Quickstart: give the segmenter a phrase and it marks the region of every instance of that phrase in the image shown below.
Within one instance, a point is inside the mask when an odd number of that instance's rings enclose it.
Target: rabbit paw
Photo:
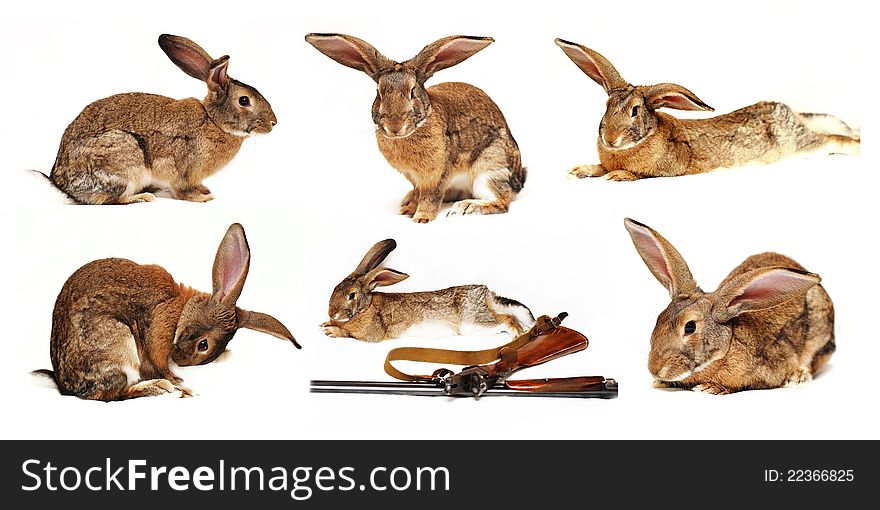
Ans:
[[[205,186],[200,184],[196,186],[195,185],[195,190],[204,195],[209,195],[211,194],[210,189]]]
[[[181,200],[196,202],[206,202],[214,199],[213,195],[209,194],[203,194],[199,189],[193,188],[195,189],[180,190],[175,193],[176,197]]]
[[[129,399],[134,398],[163,395],[179,391],[176,385],[166,379],[149,379],[151,380],[141,381],[129,387],[125,391],[125,398]]]
[[[405,203],[401,205],[400,210],[400,214],[411,217],[415,216],[417,205],[414,201],[410,201]]]
[[[417,207],[417,201],[413,197],[414,194],[413,191],[409,191],[405,196],[401,202],[400,207],[400,215],[406,215],[412,217],[416,213]]]
[[[196,195],[190,196],[184,199],[188,201],[199,202],[206,202],[210,201],[214,199],[213,195],[209,194],[200,194]]]
[[[634,181],[640,178],[635,174],[626,170],[615,170],[604,175],[607,180],[616,181]]]
[[[336,326],[326,323],[322,324],[322,329],[325,335],[334,338],[344,338],[349,336],[346,331]]]
[[[783,387],[793,387],[808,383],[812,381],[812,377],[811,373],[809,369],[805,367],[799,367],[799,369],[790,375],[783,384]]]
[[[715,395],[720,395],[729,394],[730,392],[728,389],[720,385],[713,383],[703,383],[695,386],[691,388],[692,391],[697,392]]]
[[[568,176],[573,178],[600,177],[606,173],[605,169],[600,165],[580,165],[573,168],[569,171]]]
[[[192,390],[182,386],[175,386],[175,390],[181,393],[179,398],[188,398],[193,397],[193,393]]]
[[[151,193],[147,192],[145,192],[125,197],[120,198],[119,201],[120,204],[129,204],[138,203],[151,202],[155,200],[155,196]]]
[[[413,222],[418,223],[428,223],[436,218],[436,212],[431,213],[423,211],[419,211],[421,212],[416,212],[413,216]]]

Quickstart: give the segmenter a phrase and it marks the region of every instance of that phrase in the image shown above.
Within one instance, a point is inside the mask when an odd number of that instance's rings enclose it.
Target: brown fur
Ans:
[[[627,218],[625,224],[639,253],[657,279],[669,290],[672,302],[659,316],[651,340],[648,368],[660,385],[686,388],[717,394],[753,389],[764,389],[795,385],[810,381],[812,377],[827,361],[836,348],[833,330],[834,315],[833,306],[817,275],[809,273],[793,259],[774,253],[763,253],[749,257],[726,277],[715,292],[707,293],[697,287],[684,260],[671,244],[651,228]],[[688,333],[688,323],[695,329]]]
[[[235,304],[246,277],[249,264],[249,251],[242,227],[235,223],[229,229],[218,251],[214,269],[214,289],[212,294],[201,292],[175,282],[165,270],[155,265],[139,265],[129,260],[116,258],[93,261],[83,266],[70,276],[59,294],[54,307],[50,351],[55,380],[62,394],[97,400],[118,400],[180,391],[183,397],[192,395],[169,368],[169,359],[181,366],[209,363],[222,353],[238,328],[248,328],[266,332],[298,344],[288,330],[276,320],[266,315],[237,308]],[[203,341],[206,348],[198,348]]]
[[[526,177],[518,147],[499,108],[482,90],[466,83],[444,83],[425,89],[424,84],[436,71],[457,64],[491,43],[493,39],[456,36],[444,38],[427,46],[415,57],[403,63],[393,62],[363,40],[341,34],[308,34],[306,40],[324,54],[342,64],[365,72],[377,82],[377,94],[372,109],[379,149],[388,162],[408,179],[414,188],[401,201],[401,214],[412,216],[415,222],[429,222],[437,216],[443,201],[456,201],[449,214],[489,214],[506,212],[514,195],[521,190]]]
[[[497,296],[484,285],[467,285],[426,292],[400,293],[387,293],[373,292],[377,286],[388,286],[405,279],[409,276],[394,270],[378,266],[397,244],[390,239],[378,243],[369,250],[354,272],[338,284],[331,295],[328,312],[330,320],[322,324],[325,334],[336,337],[349,337],[370,342],[375,342],[404,336],[411,328],[425,323],[438,322],[443,323],[455,334],[462,334],[462,327],[472,327],[489,329],[500,328],[514,336],[521,334],[530,328],[535,320],[528,308],[516,301]]]
[[[704,173],[718,168],[739,166],[750,163],[771,163],[793,154],[822,150],[858,154],[861,138],[838,120],[823,114],[799,114],[782,103],[762,102],[722,115],[707,119],[683,120],[656,110],[665,107],[687,110],[713,110],[689,90],[679,85],[668,83],[649,86],[634,86],[623,80],[612,64],[600,54],[583,46],[557,39],[557,44],[590,77],[604,87],[609,96],[606,113],[601,121],[597,145],[601,165],[582,165],[572,169],[571,174],[577,177],[605,177],[611,180],[632,180],[649,177],[663,177]],[[823,131],[816,122],[823,119],[834,122],[844,134]]]
[[[128,93],[115,95],[90,104],[65,130],[50,177],[53,183],[79,204],[124,204],[154,200],[151,191],[167,189],[178,199],[201,202],[213,199],[202,181],[225,166],[238,152],[246,135],[270,132],[277,121],[270,105],[255,88],[227,77],[228,57],[213,60],[197,45],[185,38],[163,35],[159,42],[170,58],[188,74],[206,82],[210,91],[203,101],[192,98],[179,100],[147,93]],[[244,96],[248,105],[239,104]]]

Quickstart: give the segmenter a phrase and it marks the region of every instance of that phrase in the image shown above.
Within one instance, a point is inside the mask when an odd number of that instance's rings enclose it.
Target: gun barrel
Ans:
[[[312,380],[310,388],[310,393],[351,394],[373,394],[448,397],[443,390],[443,386],[429,382],[377,381]],[[494,396],[533,397],[578,398],[600,398],[607,399],[616,398],[618,394],[617,383],[612,379],[607,379],[603,388],[580,391],[524,391],[507,388],[503,382],[497,383],[479,397]]]

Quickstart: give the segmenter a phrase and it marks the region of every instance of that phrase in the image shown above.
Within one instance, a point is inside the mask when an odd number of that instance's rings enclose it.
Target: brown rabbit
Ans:
[[[372,117],[376,127],[376,136],[380,151],[389,163],[409,180],[414,189],[402,199],[400,212],[421,224],[436,218],[443,202],[455,202],[448,215],[507,213],[512,197],[521,190],[526,178],[526,171],[522,166],[519,149],[499,108],[482,90],[465,83],[442,83],[426,89],[424,84],[435,72],[458,64],[492,43],[493,38],[458,36],[446,37],[428,45],[412,59],[399,63],[384,56],[363,40],[343,34],[307,34],[306,40],[325,55],[344,65],[364,72],[377,82],[377,94],[372,107]]]
[[[384,293],[374,292],[375,287],[392,285],[409,277],[404,273],[378,266],[397,245],[392,238],[374,244],[354,271],[335,287],[329,302],[329,321],[322,324],[325,334],[335,337],[349,337],[370,342],[376,342],[405,336],[416,327],[440,323],[452,334],[462,334],[472,330],[503,330],[515,337],[528,330],[535,322],[533,315],[526,306],[514,300],[498,296],[482,285],[465,285],[435,291],[406,293]]]
[[[170,190],[176,199],[201,202],[214,199],[202,181],[224,167],[238,152],[244,138],[256,134],[269,133],[277,121],[270,105],[256,89],[229,77],[227,73],[229,56],[213,59],[198,45],[187,38],[164,34],[159,37],[159,45],[173,62],[187,74],[206,83],[209,94],[201,101],[191,98],[181,100],[145,93],[123,93],[99,100],[86,107],[64,132],[50,178],[53,184],[75,202],[85,204],[126,204],[151,201],[155,198],[151,191]]]
[[[634,86],[625,81],[610,62],[599,53],[587,47],[557,38],[555,42],[582,71],[604,88],[609,97],[606,112],[600,124],[597,144],[601,165],[579,165],[571,170],[571,175],[582,178],[604,176],[609,180],[628,181],[643,178],[698,174],[724,167],[731,167],[752,163],[770,163],[792,154],[823,150],[832,153],[859,154],[861,137],[841,121],[830,115],[799,113],[782,103],[762,102],[722,115],[707,119],[686,120],[678,119],[657,110],[664,107],[682,110],[715,111],[687,89],[677,84],[668,83],[646,86]]]
[[[668,289],[672,302],[659,316],[651,340],[648,368],[660,386],[681,387],[714,394],[724,394],[741,390],[775,388],[809,382],[835,351],[833,306],[817,275],[808,272],[794,260],[776,253],[763,253],[749,257],[729,274],[714,292],[706,293],[697,286],[684,259],[668,241],[650,227],[627,218],[625,224],[639,254],[654,276]]]
[[[184,396],[192,395],[169,368],[169,359],[181,366],[206,364],[220,355],[239,328],[253,329],[287,340],[300,347],[288,329],[276,319],[266,314],[244,310],[235,306],[249,270],[250,252],[242,225],[233,224],[229,228],[218,249],[213,268],[213,290],[211,294],[200,292],[175,282],[170,274],[157,265],[140,265],[126,259],[112,258],[90,262],[72,274],[62,288],[54,306],[50,351],[54,372],[44,371],[54,378],[62,394],[73,395],[85,399],[109,401],[156,395],[178,391]]]

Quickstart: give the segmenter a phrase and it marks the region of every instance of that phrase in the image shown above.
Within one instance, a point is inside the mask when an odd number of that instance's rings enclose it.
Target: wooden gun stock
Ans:
[[[589,343],[587,338],[579,332],[563,327],[557,327],[540,335],[517,349],[504,348],[500,352],[500,361],[492,365],[484,367],[490,377],[503,377],[521,369],[542,364],[566,355],[586,349]]]
[[[521,391],[538,392],[567,392],[590,391],[600,390],[606,388],[606,381],[605,377],[599,376],[587,376],[583,377],[577,377],[546,379],[516,380],[507,380],[504,384],[507,388]]]
[[[513,373],[524,368],[538,365],[584,349],[588,346],[588,339],[579,332],[563,327],[555,325],[550,329],[542,332],[516,349],[505,347],[499,353],[500,360],[494,364],[471,367],[448,377],[445,381],[445,392],[450,395],[469,394],[473,396],[480,396],[497,382],[504,380]],[[544,391],[557,391],[551,388],[565,386],[565,382],[559,384],[546,381],[542,383],[534,381],[532,387],[545,387]]]

